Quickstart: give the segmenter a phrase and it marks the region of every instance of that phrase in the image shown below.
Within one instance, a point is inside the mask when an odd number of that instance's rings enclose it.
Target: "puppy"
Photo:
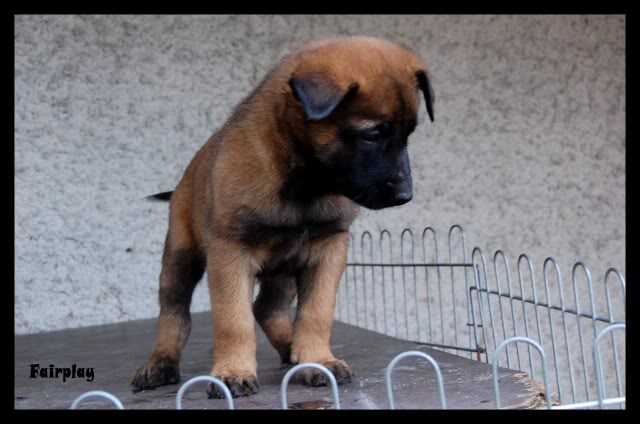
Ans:
[[[348,364],[333,356],[329,345],[337,288],[346,263],[349,239],[348,231],[361,206],[374,210],[406,204],[414,195],[406,140],[416,127],[421,91],[432,122],[434,97],[426,65],[413,51],[384,40],[367,37],[343,37],[314,41],[285,57],[237,107],[225,124],[197,152],[174,191],[155,196],[170,201],[169,227],[163,252],[159,294],[160,307],[158,333],[153,350],[145,365],[138,369],[132,381],[134,391],[179,382],[179,359],[191,330],[190,305],[193,289],[207,270],[213,317],[215,343],[211,375],[223,380],[235,398],[258,392],[255,324],[256,320],[285,365],[309,362],[322,364],[334,374],[339,384],[351,381],[353,373]],[[313,368],[301,372],[304,383],[314,386],[327,384],[325,376]],[[210,384],[207,389],[209,397],[223,397],[221,390]],[[290,306],[297,295],[296,320],[290,320]],[[255,280],[260,282],[260,292],[252,305]]]

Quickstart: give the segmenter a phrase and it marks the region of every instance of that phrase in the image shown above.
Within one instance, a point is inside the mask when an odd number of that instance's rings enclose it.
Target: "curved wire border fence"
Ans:
[[[624,396],[615,398],[604,398],[604,391],[600,388],[598,392],[598,401],[593,401],[552,407],[550,401],[548,379],[546,365],[546,355],[543,348],[534,340],[524,337],[513,337],[502,342],[496,352],[500,352],[508,345],[512,343],[523,342],[534,346],[542,358],[546,405],[546,409],[584,409],[625,404],[626,399]],[[447,409],[445,382],[437,362],[429,355],[423,352],[415,351],[406,351],[393,358],[386,369],[385,378],[389,409],[395,409],[393,394],[392,375],[394,368],[400,360],[409,357],[419,357],[425,359],[434,367],[437,377],[438,391],[442,409]],[[290,379],[300,370],[306,368],[314,368],[320,370],[328,377],[334,399],[334,409],[340,409],[339,393],[337,384],[334,376],[327,368],[319,364],[311,363],[304,363],[291,368],[283,377],[280,390],[282,409],[288,409],[287,392]],[[221,381],[212,376],[197,376],[183,384],[176,395],[176,409],[182,409],[182,399],[188,387],[197,382],[210,381],[222,387],[227,401],[228,409],[234,409],[234,403],[229,391]],[[598,343],[603,336],[616,330],[625,330],[625,323],[610,324],[593,339],[593,349],[594,360],[597,368],[598,388],[602,383],[602,365],[600,360]],[[79,404],[85,399],[91,397],[100,397],[105,398],[115,404],[118,409],[124,409],[122,403],[112,394],[102,391],[91,391],[82,394],[72,404],[71,409],[78,409]],[[500,410],[500,397],[497,361],[492,366],[493,383],[496,408]]]

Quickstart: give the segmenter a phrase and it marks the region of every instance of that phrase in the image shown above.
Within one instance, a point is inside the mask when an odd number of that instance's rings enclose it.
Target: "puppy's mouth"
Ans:
[[[377,210],[403,205],[411,201],[413,197],[413,193],[411,189],[399,191],[383,190],[375,188],[369,188],[364,190],[363,190],[354,196],[347,196],[354,202],[368,209]]]

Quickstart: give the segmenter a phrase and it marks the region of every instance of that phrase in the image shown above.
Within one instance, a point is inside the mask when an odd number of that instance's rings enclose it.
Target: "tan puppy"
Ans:
[[[345,362],[334,357],[329,347],[337,288],[347,260],[348,231],[361,206],[378,209],[405,204],[414,196],[406,140],[416,126],[421,90],[424,95],[429,116],[433,122],[433,95],[426,64],[411,51],[387,41],[368,37],[349,37],[313,41],[284,58],[237,108],[229,119],[196,154],[174,192],[154,196],[170,200],[170,217],[160,277],[160,302],[159,331],[153,352],[131,381],[136,390],[179,382],[179,361],[191,328],[189,308],[194,287],[207,269],[214,325],[215,345],[212,374],[225,382],[235,398],[257,392],[255,319],[278,352],[284,365],[305,362],[321,363],[333,372],[339,384],[350,381],[353,372]],[[303,372],[304,381],[313,386],[327,384],[324,375],[312,369]],[[297,294],[298,303],[295,321],[290,320],[290,305]],[[206,389],[211,397],[223,396],[213,384]],[[252,306],[255,281],[260,281],[260,293]]]

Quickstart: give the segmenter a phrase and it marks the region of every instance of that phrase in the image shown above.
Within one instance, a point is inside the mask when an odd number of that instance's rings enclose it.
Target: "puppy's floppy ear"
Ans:
[[[434,112],[435,94],[432,86],[426,71],[422,69],[416,71],[416,75],[419,88],[421,89],[424,95],[427,111],[431,121],[434,122]]]
[[[358,83],[351,83],[346,90],[341,88],[325,74],[317,72],[298,76],[292,76],[289,83],[295,97],[302,105],[307,120],[314,121],[318,121],[327,118],[337,107],[342,102],[354,94],[358,89]]]

